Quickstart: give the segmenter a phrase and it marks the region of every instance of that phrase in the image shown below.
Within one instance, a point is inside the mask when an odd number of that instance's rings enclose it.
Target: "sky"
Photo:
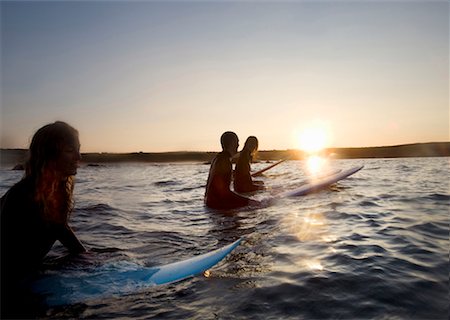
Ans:
[[[320,136],[327,147],[370,147],[422,142],[449,141],[449,1],[165,1],[120,1],[1,1],[1,79],[0,148],[27,148],[34,132],[43,125],[58,120],[66,121],[80,132],[81,152],[123,152],[220,151],[220,134],[228,130],[237,132],[242,147],[248,135],[258,136],[260,150],[299,149],[303,140]]]

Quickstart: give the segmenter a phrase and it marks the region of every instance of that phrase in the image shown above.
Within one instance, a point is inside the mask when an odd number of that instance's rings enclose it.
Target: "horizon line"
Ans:
[[[176,150],[172,151],[121,151],[114,152],[106,151],[90,151],[80,152],[83,154],[141,154],[153,154],[176,153],[216,153],[221,151],[212,151],[190,150]],[[322,151],[326,150],[335,149],[357,149],[380,148],[386,148],[408,146],[416,145],[433,144],[450,144],[450,140],[448,141],[440,141],[424,142],[408,143],[391,145],[359,147],[327,147],[322,149]],[[263,152],[286,151],[296,151],[307,152],[299,148],[289,148],[287,149],[270,149],[258,150],[258,152]],[[0,150],[28,150],[28,148],[3,148],[3,146]]]

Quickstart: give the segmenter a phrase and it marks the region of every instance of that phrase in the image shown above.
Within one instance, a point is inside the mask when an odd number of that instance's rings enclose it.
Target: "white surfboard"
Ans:
[[[349,169],[340,171],[334,174],[321,178],[315,180],[305,184],[293,190],[287,191],[277,195],[276,198],[282,198],[306,195],[320,190],[333,184],[352,175],[360,170],[365,166],[362,165],[360,166],[353,167]]]
[[[265,172],[266,171],[286,161],[288,159],[283,159],[276,162],[266,167],[251,174],[252,177],[258,176]]]
[[[64,305],[82,302],[92,299],[110,296],[127,294],[143,288],[177,282],[203,273],[217,264],[240,244],[242,238],[228,245],[204,254],[200,255],[184,260],[165,265],[154,267],[144,267],[134,264],[125,262],[106,265],[91,270],[75,271],[67,273],[60,271],[45,276],[34,283],[33,288],[34,292],[45,297],[46,303],[50,306]]]

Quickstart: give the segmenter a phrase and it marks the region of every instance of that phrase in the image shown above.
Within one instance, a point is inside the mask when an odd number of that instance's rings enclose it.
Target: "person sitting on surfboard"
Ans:
[[[253,181],[251,176],[250,169],[250,164],[252,161],[254,155],[258,148],[258,139],[254,136],[249,136],[246,141],[243,149],[239,154],[239,158],[237,162],[235,171],[234,180],[234,191],[242,193],[251,192],[264,189],[263,182],[261,181]]]
[[[57,239],[72,253],[86,252],[85,248],[77,238],[68,224],[69,215],[73,208],[73,202],[74,176],[81,158],[79,150],[80,146],[77,130],[64,122],[58,121],[41,127],[33,136],[29,149],[29,157],[23,179],[10,188],[1,199],[1,317],[6,318],[19,316],[25,318],[27,310],[24,306],[24,289],[25,281],[36,271]]]
[[[232,174],[232,165],[231,158],[237,153],[237,149],[239,145],[239,141],[237,136],[234,132],[228,131],[223,133],[220,139],[223,151],[217,154],[213,160],[210,169],[206,187],[205,198],[205,202],[206,206],[216,209],[230,209],[259,204],[258,202],[237,194],[230,189]]]

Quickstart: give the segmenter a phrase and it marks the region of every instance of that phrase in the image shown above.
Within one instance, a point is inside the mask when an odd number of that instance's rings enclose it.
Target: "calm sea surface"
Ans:
[[[94,252],[74,262],[72,267],[116,261],[132,262],[148,266],[169,263],[203,253],[244,237],[242,244],[217,266],[212,269],[209,277],[200,276],[171,285],[142,289],[123,296],[113,296],[64,307],[46,309],[43,318],[229,319],[449,319],[449,250],[450,158],[404,158],[400,159],[334,160],[326,163],[321,172],[364,164],[364,169],[326,190],[302,197],[283,199],[272,205],[264,208],[220,212],[204,208],[203,198],[209,165],[196,163],[170,164],[114,164],[80,167],[75,192],[75,210],[70,221],[81,241]],[[303,161],[288,161],[272,169],[260,178],[271,190],[251,195],[258,200],[299,185],[310,173],[308,163]],[[23,172],[2,168],[0,172],[0,195],[21,178]],[[53,248],[50,259],[65,253],[64,248],[58,244]],[[265,167],[266,162],[252,165],[253,171]]]

